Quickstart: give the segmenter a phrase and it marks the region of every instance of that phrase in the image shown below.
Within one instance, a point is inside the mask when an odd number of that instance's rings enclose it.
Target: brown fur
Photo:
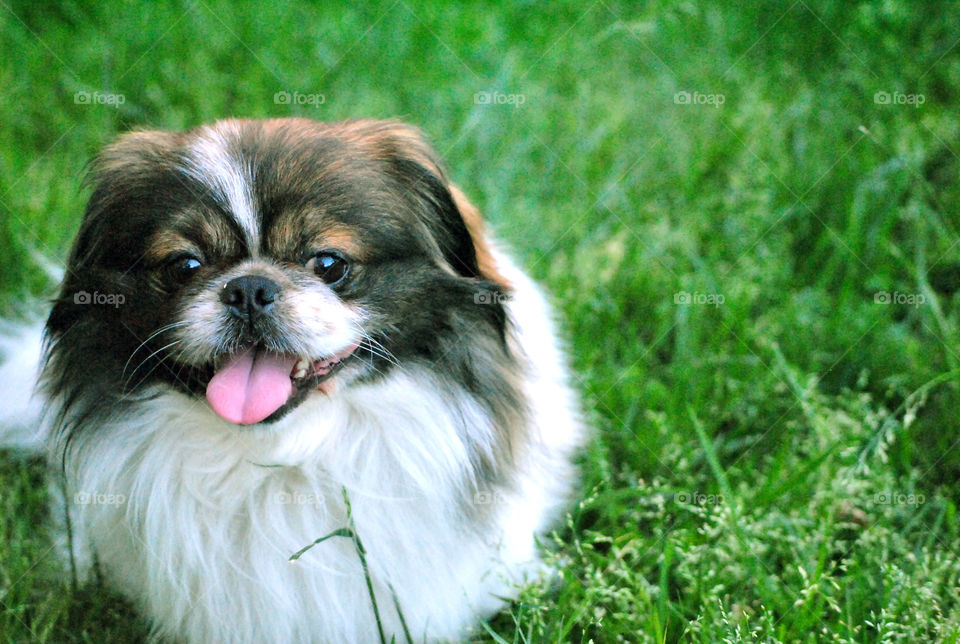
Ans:
[[[122,173],[126,175],[154,171],[158,163],[169,162],[169,158],[179,141],[180,135],[168,132],[144,130],[124,134],[114,143],[104,149],[96,159],[96,170],[100,173]]]
[[[512,286],[507,278],[500,273],[488,239],[486,225],[478,209],[469,202],[463,192],[455,185],[449,183],[448,187],[473,241],[481,275],[486,279],[497,283],[507,292],[511,290]]]
[[[144,258],[148,265],[154,266],[162,263],[181,253],[188,252],[196,253],[196,246],[183,236],[168,229],[161,229],[154,234],[148,243]]]
[[[376,121],[360,120],[343,124],[344,138],[367,146],[381,156],[400,155],[412,159],[440,178],[449,190],[473,240],[481,275],[485,278],[498,284],[507,292],[512,288],[509,280],[499,272],[488,238],[486,225],[479,211],[468,199],[461,189],[449,181],[438,158],[418,128],[402,123],[391,121]]]

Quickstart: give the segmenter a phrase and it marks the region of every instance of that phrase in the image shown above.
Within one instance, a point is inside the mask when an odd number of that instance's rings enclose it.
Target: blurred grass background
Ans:
[[[583,458],[584,494],[550,544],[563,574],[558,584],[535,586],[478,633],[478,642],[952,641],[960,634],[958,545],[960,250],[958,231],[960,6],[952,2],[665,2],[495,2],[457,6],[401,0],[370,5],[230,2],[219,0],[155,4],[0,1],[0,311],[16,317],[25,294],[48,295],[52,286],[35,256],[63,259],[83,208],[83,165],[114,134],[136,127],[185,128],[227,116],[398,117],[424,127],[448,162],[452,174],[532,273],[550,289],[566,322],[577,379],[596,438]],[[6,453],[0,463],[0,640],[11,642],[141,641],[145,630],[127,606],[97,585],[72,590],[53,560],[41,464]],[[276,104],[275,93],[323,95],[320,105]],[[124,97],[120,106],[76,102],[77,91]]]

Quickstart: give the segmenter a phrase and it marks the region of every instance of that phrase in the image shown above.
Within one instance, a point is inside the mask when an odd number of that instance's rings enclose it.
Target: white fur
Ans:
[[[351,539],[337,536],[313,547],[296,563],[287,562],[293,552],[348,524],[341,489],[348,490],[355,526],[364,546],[387,638],[405,642],[390,591],[392,585],[415,642],[463,639],[478,616],[491,615],[537,567],[535,535],[550,526],[573,481],[569,457],[583,437],[546,303],[531,281],[503,257],[501,267],[516,288],[508,308],[517,328],[519,344],[532,366],[524,386],[532,404],[533,436],[523,455],[515,493],[494,493],[464,482],[469,468],[466,436],[492,450],[493,432],[488,416],[465,392],[443,394],[436,375],[422,369],[396,369],[380,384],[347,386],[328,397],[316,394],[276,424],[241,429],[217,417],[204,402],[169,390],[82,440],[68,466],[68,501],[79,546],[89,544],[112,582],[139,603],[155,623],[155,635],[193,642],[377,642],[379,638],[360,562]],[[464,503],[491,503],[495,529],[463,517],[457,508]],[[28,355],[16,355],[17,370],[35,369],[39,346],[32,344]]]
[[[44,443],[45,435],[41,424],[42,400],[33,393],[38,374],[43,341],[43,321],[37,318],[34,322],[18,324],[3,324],[0,328],[0,385],[4,393],[3,403],[0,407],[0,446],[22,449],[37,449]]]
[[[231,140],[236,141],[239,136],[239,127],[232,121],[224,121],[212,126],[205,126],[190,147],[185,170],[191,178],[210,187],[217,194],[225,200],[226,211],[232,215],[244,233],[248,247],[253,255],[259,251],[260,227],[254,206],[251,188],[253,183],[252,168],[241,160],[239,156],[230,152]]]

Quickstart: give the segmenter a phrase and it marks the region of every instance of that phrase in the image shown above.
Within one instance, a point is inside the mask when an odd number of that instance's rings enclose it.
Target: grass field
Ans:
[[[559,585],[532,588],[479,632],[477,642],[959,641],[960,635],[960,418],[960,111],[960,6],[950,2],[663,2],[484,3],[458,10],[404,0],[360,8],[350,3],[235,3],[213,0],[166,4],[0,1],[0,311],[14,316],[24,295],[49,295],[51,286],[34,257],[63,258],[83,207],[83,165],[114,133],[145,125],[180,129],[226,116],[399,117],[424,127],[448,162],[452,174],[532,273],[548,287],[565,319],[577,381],[595,437],[582,459],[583,492],[548,546],[563,573]],[[41,464],[6,452],[0,460],[0,642],[139,642],[144,627],[122,602],[97,586],[73,590],[53,559]],[[275,103],[277,92],[290,92],[290,103]]]

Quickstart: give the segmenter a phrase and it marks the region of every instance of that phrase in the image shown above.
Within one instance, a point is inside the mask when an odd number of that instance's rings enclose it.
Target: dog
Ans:
[[[98,574],[143,611],[157,640],[194,643],[437,641],[461,640],[539,573],[536,539],[553,525],[576,486],[575,456],[585,433],[550,307],[541,291],[494,240],[477,210],[452,182],[420,130],[400,122],[364,120],[328,124],[304,119],[229,120],[181,132],[137,131],[123,135],[92,162],[88,181],[92,191],[43,335],[32,329],[0,369],[0,380],[22,385],[42,363],[36,400],[9,402],[21,426],[36,426],[64,483],[71,554],[83,579]]]

